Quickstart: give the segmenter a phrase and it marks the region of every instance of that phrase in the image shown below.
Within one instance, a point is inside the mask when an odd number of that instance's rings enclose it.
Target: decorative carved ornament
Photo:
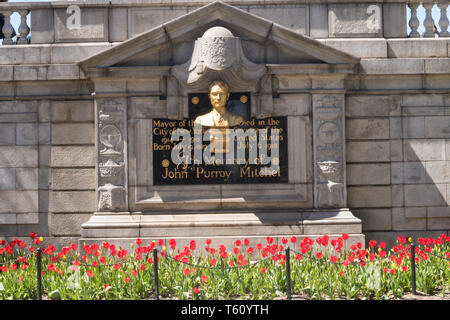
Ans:
[[[113,99],[98,101],[97,109],[98,117],[98,172],[98,198],[97,211],[105,211],[126,210],[126,180],[125,176],[126,164],[125,146],[124,144],[126,128],[125,106],[121,103]]]
[[[266,67],[252,62],[245,57],[242,47],[240,38],[236,37],[227,29],[223,27],[213,27],[206,31],[203,36],[195,41],[194,48],[191,59],[184,64],[172,67],[172,74],[181,82],[188,85],[192,85],[199,81],[211,71],[220,71],[222,76],[235,78],[233,82],[224,78],[228,83],[239,82],[254,82],[261,78],[266,72]],[[209,82],[212,80],[207,77],[209,79],[203,81]]]

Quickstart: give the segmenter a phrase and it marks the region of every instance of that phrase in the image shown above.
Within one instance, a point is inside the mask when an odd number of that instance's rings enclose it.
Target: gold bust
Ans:
[[[209,87],[209,94],[208,94],[211,104],[213,108],[209,113],[199,116],[195,120],[195,122],[201,124],[202,126],[217,127],[225,127],[234,126],[239,124],[245,120],[242,116],[234,114],[228,111],[226,107],[230,92],[229,86],[224,82],[219,80],[215,80]]]

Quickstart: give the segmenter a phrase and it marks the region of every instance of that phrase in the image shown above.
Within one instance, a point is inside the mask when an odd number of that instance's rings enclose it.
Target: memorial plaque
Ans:
[[[181,120],[153,119],[153,145],[154,185],[225,184],[282,183],[288,183],[287,142],[287,117],[271,117],[263,119],[250,118],[250,93],[243,93],[230,93],[226,106],[226,114],[222,120],[225,124],[217,124],[214,115],[214,109],[211,105],[207,93],[189,94],[189,118]],[[240,123],[235,124],[235,120]]]

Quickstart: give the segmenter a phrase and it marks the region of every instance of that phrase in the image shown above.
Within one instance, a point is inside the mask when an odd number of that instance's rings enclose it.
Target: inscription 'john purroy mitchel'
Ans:
[[[157,119],[153,119],[153,144],[155,184],[185,184],[208,183],[244,183],[287,182],[287,158],[285,154],[286,135],[286,118],[269,118],[262,120],[253,119],[243,123],[252,127],[228,128],[224,129],[201,127],[192,120],[172,121]],[[163,129],[168,125],[178,125],[171,129]],[[255,124],[259,122],[259,127]]]

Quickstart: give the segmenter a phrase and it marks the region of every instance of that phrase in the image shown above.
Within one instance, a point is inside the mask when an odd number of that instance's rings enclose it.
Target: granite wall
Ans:
[[[392,242],[398,234],[417,236],[433,236],[450,231],[450,41],[445,38],[418,39],[400,38],[406,36],[403,13],[404,4],[383,4],[382,29],[372,32],[359,22],[364,8],[352,6],[354,20],[344,15],[349,13],[340,5],[310,4],[282,6],[268,5],[247,5],[244,0],[241,8],[284,25],[334,48],[361,58],[357,73],[346,78],[345,109],[348,207],[361,221],[366,238]],[[79,60],[109,48],[120,42],[196,8],[184,5],[169,8],[161,6],[144,8],[121,4],[104,13],[103,8],[91,8],[84,19],[91,19],[100,25],[95,34],[78,33],[76,38],[63,25],[65,10],[42,8],[32,13],[33,39],[30,45],[0,46],[0,238],[23,237],[32,231],[62,242],[79,238],[82,223],[86,222],[95,210],[95,115],[91,83],[76,64]],[[46,23],[53,32],[42,32]],[[109,19],[116,23],[104,23]]]

